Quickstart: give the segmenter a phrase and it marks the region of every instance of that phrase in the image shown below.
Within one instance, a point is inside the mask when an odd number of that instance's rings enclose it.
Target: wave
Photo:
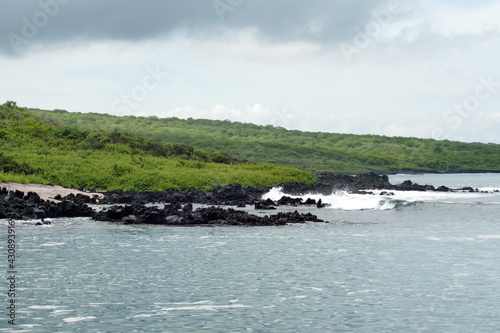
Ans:
[[[284,193],[281,187],[274,187],[261,198],[264,200],[270,199],[277,202],[281,197],[286,196],[294,198],[300,198],[304,201],[309,198],[317,201],[321,199],[322,203],[327,204],[327,208],[337,210],[353,211],[368,210],[378,210],[382,211],[386,210],[401,209],[408,206],[414,206],[419,204],[432,203],[452,204],[457,203],[461,204],[468,203],[484,203],[486,196],[492,197],[493,196],[499,199],[489,203],[496,204],[500,199],[500,193],[445,192],[427,191],[398,191],[376,190],[370,190],[370,194],[357,194],[344,191],[333,192],[331,195],[324,195],[316,193],[310,193],[303,195],[291,195]]]
[[[329,195],[323,195],[315,193],[311,193],[303,195],[291,195],[284,193],[280,187],[275,187],[263,196],[264,200],[270,199],[277,202],[281,197],[286,196],[294,198],[300,198],[304,201],[309,198],[317,201],[321,199],[322,203],[327,204],[327,208],[331,209],[351,211],[366,210],[389,210],[403,207],[412,203],[406,200],[403,200],[389,196],[357,194],[354,194],[343,191],[335,192]]]

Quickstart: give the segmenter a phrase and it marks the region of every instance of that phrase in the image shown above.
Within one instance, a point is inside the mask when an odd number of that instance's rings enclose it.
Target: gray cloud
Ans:
[[[354,26],[362,27],[370,18],[371,12],[374,8],[387,5],[388,0],[360,0],[355,2],[344,0],[318,0],[314,1],[292,0],[216,0],[220,6],[216,10],[213,0],[204,1],[194,0],[137,1],[129,0],[36,0],[15,1],[11,0],[0,0],[0,30],[2,34],[0,41],[0,52],[7,54],[16,54],[12,39],[16,45],[27,44],[47,45],[75,40],[121,40],[133,42],[167,36],[180,30],[193,37],[215,37],[219,34],[253,27],[261,38],[279,41],[306,40],[318,43],[337,41],[352,37]]]

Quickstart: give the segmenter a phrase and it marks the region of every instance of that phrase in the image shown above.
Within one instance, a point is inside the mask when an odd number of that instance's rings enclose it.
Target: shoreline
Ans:
[[[59,185],[48,185],[36,183],[31,183],[27,184],[12,182],[4,182],[0,184],[0,189],[5,188],[9,191],[20,191],[25,193],[34,192],[43,200],[55,202],[61,201],[54,198],[58,196],[65,197],[71,194],[78,195],[82,195],[90,197],[97,196],[98,199],[105,199],[107,194],[111,194],[119,192],[124,193],[134,193],[175,192],[179,193],[186,192],[211,192],[217,188],[221,189],[233,186],[239,186],[238,184],[233,184],[221,186],[215,186],[213,190],[208,191],[202,190],[174,190],[154,191],[116,190],[104,191],[80,190]],[[370,175],[368,184],[362,184],[368,187],[374,183],[386,180],[378,177],[393,175],[412,175],[441,174],[445,175],[452,174],[498,174],[500,171],[490,170],[468,170],[451,172],[437,171],[427,171],[423,172],[415,170],[404,170],[389,172],[383,172],[375,170],[367,173],[349,173],[324,171],[314,172],[319,181],[313,184],[291,183],[280,184],[275,186],[299,185],[299,187],[302,185],[313,188],[324,183],[329,183],[329,184],[342,182],[343,175],[358,180]],[[364,190],[370,188],[357,188],[357,190]],[[384,185],[394,186],[395,185],[385,183]],[[247,186],[240,186],[245,188],[250,188]],[[385,188],[389,190],[395,188]]]
[[[5,183],[0,183],[0,189],[5,188],[9,191],[19,191],[27,193],[32,192],[37,193],[41,200],[56,202],[60,201],[54,198],[58,195],[64,197],[72,193],[76,195],[79,194],[90,196],[96,195],[100,198],[104,198],[104,194],[99,192],[89,192],[65,187],[57,185],[48,185],[33,183],[28,184],[24,184],[12,182]]]
[[[130,191],[117,190],[100,192],[80,190],[52,185],[8,183],[0,183],[0,218],[29,219],[38,219],[64,217],[91,217],[95,220],[131,224],[163,224],[172,226],[219,225],[260,226],[284,225],[289,223],[324,222],[311,213],[301,214],[296,211],[292,213],[279,213],[262,217],[229,208],[221,208],[220,206],[244,207],[251,205],[260,210],[276,210],[276,206],[315,206],[321,208],[328,206],[319,199],[289,197],[298,195],[315,194],[329,195],[336,191],[346,191],[356,194],[373,195],[372,190],[384,190],[385,195],[394,195],[391,190],[413,191],[456,192],[480,192],[470,187],[450,188],[443,186],[423,185],[407,180],[397,185],[390,184],[388,175],[378,175],[372,172],[354,176],[324,172],[317,172],[318,182],[314,184],[294,183],[279,184],[284,195],[278,200],[263,199],[263,195],[269,191],[271,187],[253,187],[234,184],[214,187],[209,191],[197,190]],[[99,211],[88,205],[107,205],[105,209]],[[212,207],[193,209],[193,204],[204,204]],[[150,203],[164,203],[163,208],[151,206]]]
[[[53,198],[58,195],[64,197],[70,194],[92,196],[96,195],[100,199],[104,198],[106,193],[111,193],[119,191],[126,192],[160,192],[158,191],[134,191],[136,190],[127,191],[119,190],[101,191],[79,190],[74,188],[70,188],[59,185],[48,185],[36,183],[30,183],[26,184],[13,182],[0,182],[0,189],[5,188],[9,191],[21,191],[26,193],[31,192],[37,193],[41,199],[56,202],[60,201]],[[372,173],[378,176],[403,175],[414,175],[437,174],[447,175],[452,174],[500,174],[500,170],[473,170],[451,171],[446,171],[428,170],[424,171],[414,170],[405,170],[387,171],[373,170],[369,172],[354,173],[344,172],[340,172],[320,171],[314,172],[318,179],[317,185],[323,181],[321,175],[349,176],[354,177]],[[167,190],[163,191],[185,192],[192,190]],[[230,185],[225,185],[223,186],[215,186],[218,187],[225,187]]]

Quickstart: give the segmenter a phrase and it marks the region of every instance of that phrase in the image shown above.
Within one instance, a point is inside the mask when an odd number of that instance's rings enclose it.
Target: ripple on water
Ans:
[[[84,219],[69,219],[64,223],[54,223],[52,229],[20,224],[18,231],[20,242],[18,268],[21,278],[19,282],[20,315],[26,332],[43,332],[41,324],[56,331],[106,331],[112,328],[118,331],[164,331],[168,328],[173,332],[332,332],[336,331],[377,332],[388,330],[396,332],[446,332],[467,331],[496,332],[500,326],[500,267],[497,262],[500,251],[500,228],[496,210],[490,206],[453,206],[453,213],[441,206],[426,206],[408,210],[345,212],[323,210],[332,224],[314,224],[277,228],[134,228]]]

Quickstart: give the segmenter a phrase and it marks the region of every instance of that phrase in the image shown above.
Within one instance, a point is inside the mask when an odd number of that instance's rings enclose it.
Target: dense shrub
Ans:
[[[233,163],[234,159],[278,164],[310,170],[357,172],[373,170],[388,171],[421,170],[451,171],[472,170],[500,170],[500,144],[468,143],[399,137],[389,137],[373,135],[357,135],[310,132],[304,132],[276,127],[215,120],[144,117],[125,116],[121,117],[93,113],[85,114],[56,111],[31,110],[34,114],[50,118],[68,125],[72,124],[89,129],[94,129],[96,125],[105,130],[117,130],[170,145],[174,154],[190,157],[196,154],[182,148],[182,144],[216,154],[212,156],[212,161],[220,163]],[[221,157],[221,153],[234,157],[229,159]],[[206,160],[206,155],[197,157],[201,160]]]
[[[51,183],[71,187],[79,187],[100,189],[149,190],[178,189],[209,189],[213,186],[234,183],[258,186],[270,186],[289,181],[313,182],[315,179],[312,173],[292,168],[263,164],[243,163],[227,155],[216,153],[208,153],[183,144],[164,145],[149,139],[133,136],[115,131],[93,130],[81,130],[77,128],[58,125],[56,122],[37,117],[12,103],[0,104],[0,181]]]

